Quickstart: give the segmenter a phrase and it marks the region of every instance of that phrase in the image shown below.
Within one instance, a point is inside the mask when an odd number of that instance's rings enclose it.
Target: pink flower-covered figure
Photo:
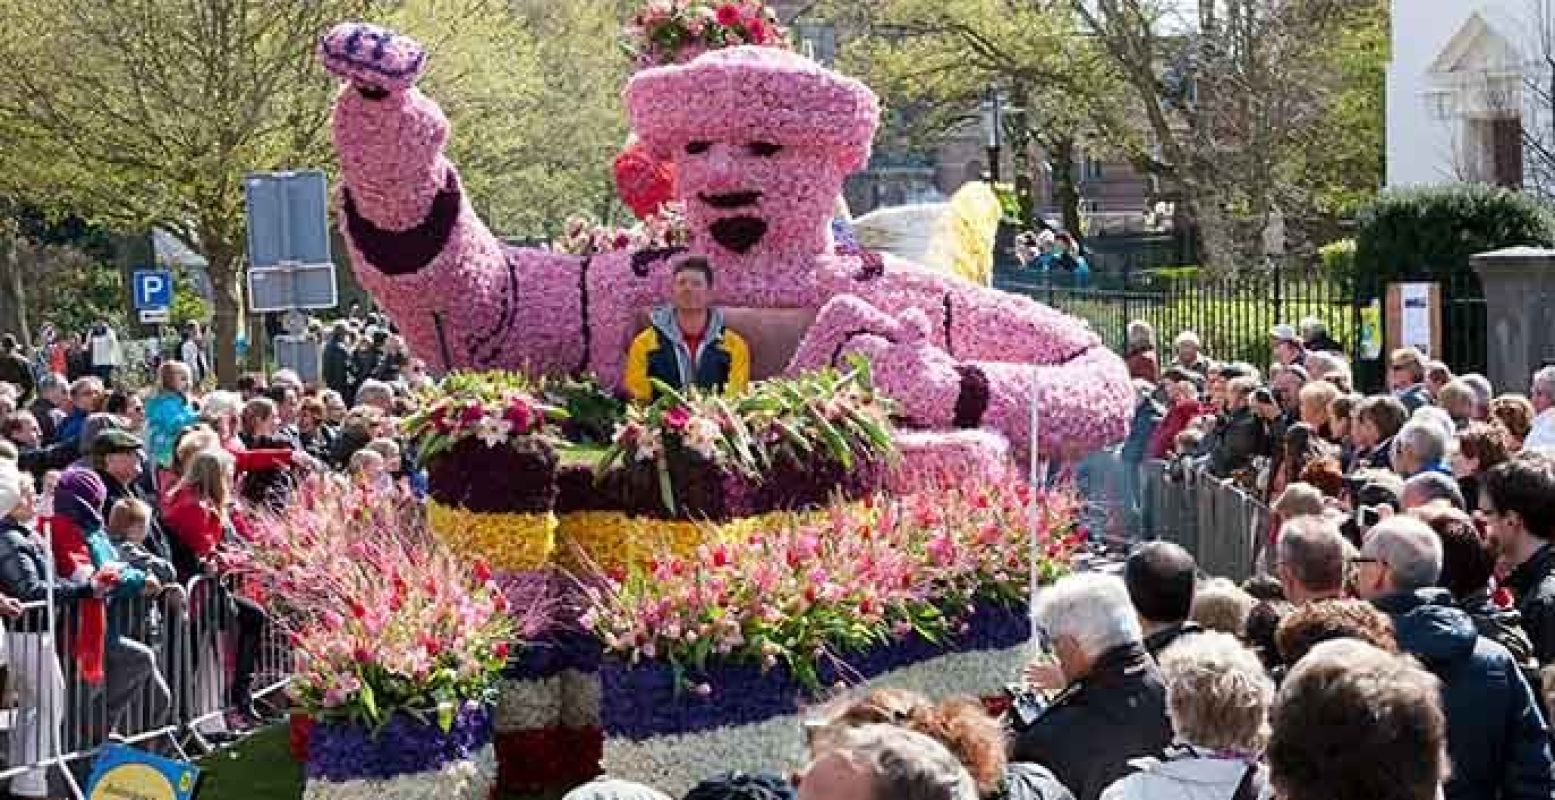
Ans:
[[[790,372],[824,366],[856,351],[870,355],[881,390],[898,400],[914,428],[945,431],[985,427],[1007,436],[1017,458],[1027,449],[1033,379],[1040,394],[1042,452],[1071,459],[1122,438],[1134,403],[1124,365],[1083,323],[1024,297],[997,291],[894,258],[835,254],[829,223],[845,177],[866,165],[879,114],[877,98],[867,87],[783,49],[742,46],[709,52],[688,63],[640,71],[626,87],[632,129],[654,157],[673,161],[692,236],[688,254],[705,255],[715,267],[717,303],[736,309],[806,327],[786,365]],[[320,53],[329,70],[346,81],[334,107],[333,130],[342,170],[342,223],[359,277],[402,328],[412,349],[454,368],[499,368],[549,372],[594,372],[606,383],[619,385],[627,346],[646,309],[663,300],[677,251],[611,253],[585,257],[504,246],[478,219],[444,150],[449,125],[437,105],[414,86],[425,67],[426,55],[417,42],[375,26],[344,23],[322,38]],[[741,329],[748,339],[768,332]]]

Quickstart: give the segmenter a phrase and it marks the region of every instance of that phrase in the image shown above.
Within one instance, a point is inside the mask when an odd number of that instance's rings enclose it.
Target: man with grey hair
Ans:
[[[387,414],[392,414],[394,410],[394,390],[389,384],[375,379],[369,379],[362,382],[356,392],[355,402],[359,406],[371,406],[377,408]]]
[[[1407,511],[1440,501],[1448,503],[1458,510],[1465,510],[1465,499],[1462,491],[1455,479],[1439,472],[1423,472],[1414,475],[1405,481],[1402,502],[1403,508]]]
[[[1543,367],[1534,374],[1529,398],[1536,412],[1532,427],[1524,442],[1524,450],[1536,450],[1555,453],[1555,365]]]
[[[976,786],[966,769],[946,747],[928,736],[893,725],[873,724],[842,731],[826,750],[815,758],[807,768],[800,783],[798,798],[802,800],[978,800]]]
[[[1171,742],[1172,732],[1166,714],[1165,689],[1156,665],[1144,648],[1141,628],[1123,580],[1111,575],[1079,574],[1065,577],[1038,596],[1034,622],[1056,661],[1061,690],[1042,714],[1016,736],[1011,760],[1037,763],[1049,768],[1078,800],[1096,800],[1107,786],[1130,772],[1129,760],[1158,753]],[[1059,688],[1043,680],[1036,688],[1050,691]]]
[[[1343,597],[1347,564],[1354,550],[1335,523],[1321,516],[1307,516],[1288,521],[1280,529],[1276,550],[1275,570],[1287,600],[1296,605]]]
[[[1417,657],[1442,681],[1441,702],[1447,720],[1449,753],[1454,770],[1446,786],[1446,798],[1549,798],[1555,790],[1555,765],[1552,761],[1548,733],[1533,694],[1510,653],[1504,647],[1478,635],[1473,619],[1453,606],[1450,593],[1435,586],[1443,564],[1442,541],[1428,525],[1412,516],[1394,516],[1380,522],[1370,530],[1356,563],[1355,592],[1392,618],[1399,649]]]
[[[1449,445],[1449,434],[1436,422],[1424,419],[1412,419],[1403,426],[1394,438],[1390,460],[1393,469],[1406,479],[1427,471],[1451,473],[1445,462]]]
[[[1333,339],[1329,333],[1327,323],[1316,316],[1309,316],[1301,320],[1299,327],[1305,350],[1309,352],[1319,352],[1344,353],[1344,348],[1340,343]]]

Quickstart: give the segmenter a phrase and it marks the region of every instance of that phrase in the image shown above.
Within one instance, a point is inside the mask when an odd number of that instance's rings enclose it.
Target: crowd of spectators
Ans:
[[[197,328],[185,340],[192,364],[177,347],[159,359],[152,386],[128,386],[111,370],[53,371],[48,347],[38,359],[22,351],[10,335],[0,339],[0,616],[8,617],[9,682],[19,713],[10,732],[10,764],[29,764],[57,748],[60,729],[72,723],[64,694],[69,674],[102,687],[107,717],[100,735],[137,733],[166,721],[178,687],[159,638],[157,612],[199,578],[236,577],[253,514],[285,510],[289,495],[304,473],[321,473],[366,491],[423,491],[413,454],[398,437],[398,418],[413,412],[415,391],[429,384],[423,363],[408,357],[401,339],[379,319],[347,319],[332,327],[321,381],[305,382],[292,370],[243,374],[231,391],[211,389]],[[262,606],[229,580],[219,582],[224,619],[235,644],[220,735],[260,724],[282,710],[254,698],[255,678],[268,618]],[[80,658],[78,643],[51,637],[40,610],[51,590],[61,614],[71,616],[69,638],[102,637],[101,658]],[[45,771],[36,768],[11,779],[12,796],[48,797]]]
[[[1033,614],[1042,653],[1018,679],[1024,713],[993,717],[983,702],[883,689],[821,709],[806,726],[810,764],[794,776],[731,775],[712,778],[685,795],[693,800],[732,797],[1119,800],[1172,796],[1208,800],[1435,800],[1555,797],[1546,679],[1555,662],[1555,462],[1544,450],[1555,445],[1555,368],[1534,375],[1530,395],[1496,394],[1479,375],[1456,376],[1408,348],[1389,354],[1389,394],[1355,394],[1349,365],[1318,324],[1272,330],[1273,369],[1210,360],[1191,331],[1179,335],[1163,367],[1148,325],[1131,325],[1128,366],[1139,383],[1140,405],[1124,460],[1157,459],[1267,497],[1274,514],[1258,576],[1242,584],[1202,574],[1191,553],[1165,541],[1137,544],[1116,575],[1082,572],[1043,590]],[[330,328],[319,382],[307,383],[288,371],[245,374],[232,390],[201,390],[199,367],[169,357],[160,364],[154,385],[137,391],[90,373],[71,379],[48,370],[0,388],[0,615],[16,616],[45,596],[50,573],[57,598],[100,603],[107,611],[102,668],[111,722],[133,698],[150,698],[151,714],[165,714],[171,688],[149,627],[130,601],[168,592],[198,576],[220,575],[242,557],[247,520],[267,507],[283,511],[299,471],[331,472],[367,488],[419,490],[413,455],[394,431],[430,378],[387,326],[347,320]],[[235,727],[265,719],[252,694],[257,649],[268,620],[262,606],[236,591],[232,599],[237,651],[228,703]],[[7,638],[21,707],[54,689],[49,675],[17,675],[17,653],[36,659],[44,640],[20,626]],[[606,779],[576,789],[571,798],[664,797],[650,788]],[[31,763],[39,737],[12,736],[11,763]],[[12,780],[13,793],[39,797],[43,784],[32,771]],[[0,342],[0,372],[35,362]],[[51,538],[39,537],[39,514],[51,515]],[[112,566],[113,583],[94,579]]]

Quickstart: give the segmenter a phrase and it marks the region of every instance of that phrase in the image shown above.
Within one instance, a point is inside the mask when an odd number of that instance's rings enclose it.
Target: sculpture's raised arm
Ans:
[[[463,191],[457,171],[443,153],[450,126],[437,104],[414,86],[426,66],[427,54],[416,41],[376,26],[348,22],[334,28],[320,41],[319,54],[328,71],[345,80],[333,110],[333,135],[341,169],[341,222],[359,279],[402,329],[414,351],[446,367],[478,368],[526,364],[538,370],[577,369],[582,353],[569,342],[525,342],[520,336],[528,309],[519,301],[544,289],[563,314],[576,302],[575,260],[538,250],[523,251],[507,249],[481,222]]]

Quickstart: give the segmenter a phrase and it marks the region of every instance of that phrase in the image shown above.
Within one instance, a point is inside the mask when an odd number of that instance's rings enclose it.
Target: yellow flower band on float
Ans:
[[[831,510],[819,509],[801,512],[780,511],[729,520],[721,523],[630,516],[622,512],[578,511],[561,515],[557,537],[559,548],[556,559],[567,567],[590,565],[606,569],[642,566],[654,558],[668,553],[680,557],[690,557],[702,544],[739,540],[765,530],[777,530],[796,525],[822,524],[830,518]]]
[[[555,549],[558,520],[554,513],[488,513],[474,512],[428,501],[428,522],[433,532],[456,553],[485,561],[491,568],[502,571],[524,571],[536,569],[548,563]]]

